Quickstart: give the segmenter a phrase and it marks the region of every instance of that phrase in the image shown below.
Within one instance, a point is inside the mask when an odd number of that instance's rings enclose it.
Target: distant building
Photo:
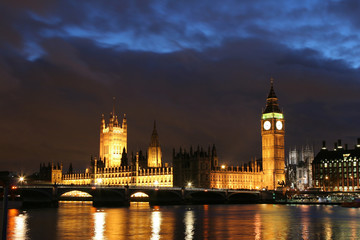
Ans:
[[[28,178],[28,182],[40,183],[47,184],[60,184],[62,181],[62,173],[63,165],[58,163],[56,164],[52,163],[44,164],[46,163],[41,163],[40,165],[39,172],[35,173]]]
[[[62,175],[62,184],[84,185],[91,184],[99,184],[125,186],[154,186],[173,187],[173,169],[167,165],[163,166],[162,161],[162,156],[160,144],[155,124],[146,156],[143,155],[141,150],[134,155],[128,156],[127,149],[127,121],[125,115],[121,125],[119,122],[114,109],[110,116],[109,124],[106,125],[104,117],[101,118],[100,137],[100,154],[99,158],[92,158],[90,168],[81,173],[70,173]]]
[[[271,87],[270,92],[266,101],[266,106],[263,112],[261,119],[262,153],[262,167],[264,176],[263,177],[263,186],[271,190],[276,189],[276,188],[285,184],[285,145],[284,141],[285,131],[285,121],[284,116],[278,104],[278,99],[275,93],[273,86],[273,81],[271,78]]]
[[[182,187],[186,186],[190,183],[194,187],[208,188],[249,189],[260,189],[264,188],[272,190],[285,184],[285,153],[284,148],[285,122],[283,114],[279,107],[273,85],[273,80],[271,84],[270,92],[266,101],[266,106],[261,118],[262,152],[262,160],[253,160],[247,164],[240,166],[228,166],[224,165],[218,166],[219,159],[217,158],[215,145],[210,152],[210,147],[207,152],[198,148],[195,152],[190,148],[189,152],[181,150],[177,153],[173,153],[174,181],[174,186]]]
[[[319,153],[315,157],[313,164],[313,172],[314,186],[325,191],[351,191],[360,190],[359,185],[360,181],[359,174],[360,145],[360,138],[358,138],[357,143],[354,149],[348,149],[346,144],[344,148],[341,144],[341,139],[336,143],[333,150],[328,150],[326,147],[325,142],[323,142],[323,146]]]
[[[266,106],[261,115],[262,160],[255,159],[241,166],[232,166],[220,165],[215,146],[211,150],[209,146],[207,152],[200,148],[194,151],[190,148],[188,152],[182,149],[177,153],[173,153],[173,168],[162,164],[162,153],[155,122],[148,149],[144,155],[140,150],[134,155],[128,156],[127,141],[127,121],[125,116],[120,125],[114,107],[107,125],[102,115],[100,130],[100,149],[99,158],[92,158],[90,167],[81,173],[74,173],[72,169],[62,176],[61,183],[66,184],[82,185],[91,184],[126,186],[157,186],[170,187],[174,185],[179,187],[192,186],[192,187],[242,189],[264,189],[273,190],[285,185],[285,152],[284,148],[285,122],[284,116],[278,104],[278,99],[275,93],[272,80],[269,94],[266,100]]]
[[[105,168],[121,167],[121,162],[122,154],[124,151],[127,152],[127,122],[125,113],[123,118],[122,125],[118,123],[118,118],[115,113],[115,107],[113,107],[113,111],[110,114],[109,122],[110,123],[106,124],[103,114],[101,119],[100,134],[100,141],[99,156],[105,163]]]
[[[218,166],[218,159],[215,144],[210,152],[210,146],[207,151],[205,151],[199,147],[194,152],[191,146],[189,151],[180,149],[178,153],[174,152],[173,157],[174,179],[174,186],[179,187],[184,187],[188,186],[200,188],[217,188],[240,189],[260,189],[263,185],[262,179],[263,175],[261,167],[261,161],[257,161],[255,160],[241,166],[228,166],[224,165]]]
[[[193,151],[192,146],[188,152],[184,149],[183,151],[180,147],[179,153],[175,153],[175,149],[173,152],[174,186],[178,187],[191,186],[193,187],[208,188],[210,187],[210,173],[215,164],[213,159],[217,158],[216,153],[215,147],[214,145],[211,153],[210,150],[210,146],[207,152],[202,149],[203,148],[198,147],[197,150]]]
[[[286,161],[286,165],[285,169],[286,173],[286,181],[288,186],[302,190],[313,187],[312,178],[312,163],[314,159],[314,154],[313,147],[309,145],[305,145],[301,150],[294,148],[289,150],[289,156]]]
[[[162,154],[159,139],[156,128],[156,122],[154,122],[154,126],[153,131],[151,138],[150,144],[148,148],[148,154],[147,161],[148,167],[161,167],[162,165]]]

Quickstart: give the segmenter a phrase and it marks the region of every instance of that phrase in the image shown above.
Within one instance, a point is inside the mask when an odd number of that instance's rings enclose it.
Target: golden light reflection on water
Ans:
[[[358,230],[357,232],[358,224],[359,224],[358,221],[355,220],[357,219],[351,218],[351,221],[349,225],[350,225],[351,231],[351,235],[352,239],[354,239],[358,238],[358,232],[357,234]],[[352,216],[358,216],[359,213],[360,215],[360,209],[352,208],[349,209],[349,214]]]
[[[259,213],[256,213],[254,217],[254,224],[255,234],[255,238],[256,240],[260,240],[261,238],[261,217]]]
[[[45,239],[63,240],[72,239],[114,240],[143,239],[357,239],[359,232],[360,209],[348,209],[337,206],[312,206],[258,205],[225,205],[181,206],[151,206],[147,203],[133,203],[130,207],[116,208],[96,208],[88,204],[64,203],[57,209],[39,209],[23,212],[15,209],[9,210],[8,233],[8,239],[37,239],[34,234],[40,232],[49,237]],[[54,226],[57,228],[43,228],[44,222],[49,222],[49,226]]]
[[[324,239],[328,240],[333,239],[332,225],[331,220],[330,218],[326,217],[324,220],[324,231],[325,229],[324,234],[325,232],[324,237],[325,237]]]
[[[261,218],[261,224],[263,225],[263,229],[262,233],[263,239],[287,239],[289,230],[288,225],[289,221],[288,216],[288,211],[284,210],[283,206],[281,205],[262,204],[262,210],[260,213],[262,217]]]
[[[204,205],[203,208],[204,212],[203,229],[204,238],[205,240],[209,239],[209,218],[208,213],[209,205]]]
[[[95,212],[93,216],[94,220],[94,235],[93,240],[101,240],[105,239],[104,236],[105,229],[106,223],[105,219],[106,217],[106,213],[103,211],[105,210],[97,210],[99,211]]]
[[[17,209],[9,209],[8,212],[8,239],[19,240],[29,239],[28,238],[27,234],[28,230],[28,225],[27,220],[28,216],[25,212],[21,212]]]
[[[160,239],[161,220],[161,212],[157,211],[159,210],[154,210],[151,215],[151,225],[152,231],[151,240],[156,240]]]
[[[194,211],[191,209],[190,209],[185,212],[184,222],[185,226],[185,238],[186,240],[190,240],[193,239],[194,233],[194,226],[195,222]]]

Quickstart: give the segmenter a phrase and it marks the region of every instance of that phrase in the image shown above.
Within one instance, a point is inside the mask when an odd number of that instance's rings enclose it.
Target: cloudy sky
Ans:
[[[271,75],[275,80],[275,90],[286,119],[286,148],[314,143],[316,152],[324,139],[330,148],[338,138],[352,147],[360,135],[360,70],[360,3],[356,0],[312,1],[229,1],[81,1],[21,0],[23,1],[0,1],[0,169],[30,172],[37,170],[41,162],[63,162],[66,169],[71,161],[77,170],[88,166],[90,155],[98,155],[100,117],[103,112],[107,117],[112,109],[112,96],[116,97],[116,110],[119,115],[127,114],[129,128],[128,144],[129,152],[148,147],[154,119],[156,121],[165,160],[171,162],[172,148],[216,144],[221,162],[237,165],[254,157],[261,157],[260,117],[268,94]]]

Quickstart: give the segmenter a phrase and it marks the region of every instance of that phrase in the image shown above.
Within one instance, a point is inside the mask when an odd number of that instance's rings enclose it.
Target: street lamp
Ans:
[[[326,191],[327,185],[328,176],[325,176],[324,187],[325,192]]]
[[[25,179],[22,175],[19,179],[19,183],[22,185]]]
[[[225,169],[226,166],[223,164],[222,166],[221,164],[221,169]]]
[[[96,181],[97,185],[101,185],[103,181],[102,178],[98,178]]]
[[[188,182],[187,186],[190,188],[192,185],[192,183],[190,182]]]

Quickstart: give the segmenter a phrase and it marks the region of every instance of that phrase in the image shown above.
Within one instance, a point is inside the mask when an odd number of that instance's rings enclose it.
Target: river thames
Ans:
[[[150,206],[146,203],[131,203],[130,208],[93,208],[91,202],[61,202],[59,208],[43,208],[23,210],[9,209],[8,230],[8,239],[26,239],[43,240],[56,239],[60,240],[87,239],[99,240],[104,239],[112,240],[119,239],[248,239],[357,239],[360,234],[360,209],[350,208],[343,208],[339,206],[254,204],[250,205],[200,205],[178,206]]]

